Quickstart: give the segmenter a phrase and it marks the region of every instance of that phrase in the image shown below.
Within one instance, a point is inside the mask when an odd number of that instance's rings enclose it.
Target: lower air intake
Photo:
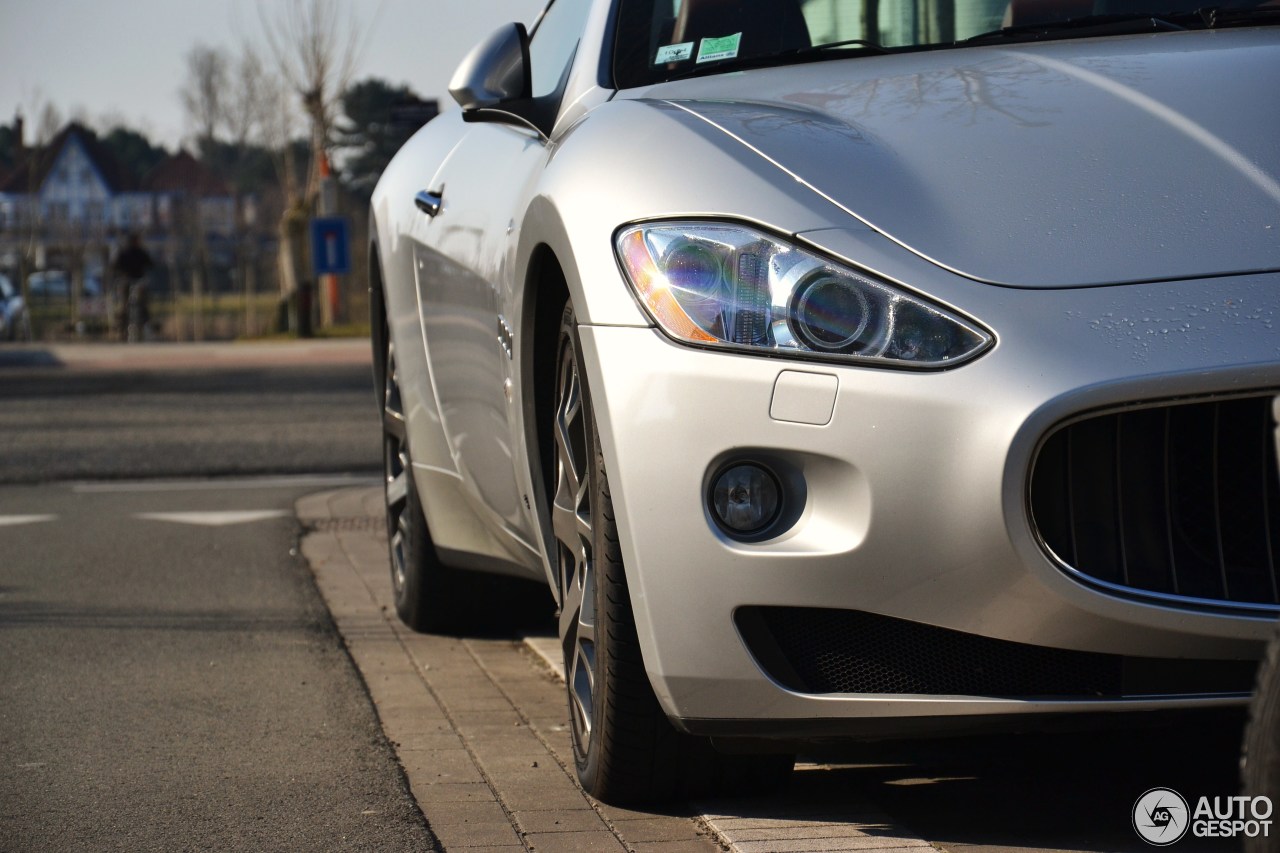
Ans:
[[[736,612],[737,625],[751,652],[772,679],[794,691],[813,694],[847,693],[975,696],[1009,698],[1097,699],[1165,695],[1244,694],[1252,690],[1256,661],[1166,660],[1064,650],[1000,640],[859,611],[817,608],[747,607]]]

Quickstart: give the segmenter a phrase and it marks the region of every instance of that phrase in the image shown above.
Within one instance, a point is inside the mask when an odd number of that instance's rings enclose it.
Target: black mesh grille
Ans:
[[[753,655],[770,676],[787,688],[806,693],[837,693],[951,695],[1014,698],[1114,698],[1131,696],[1245,693],[1251,690],[1256,661],[1191,661],[1128,657],[1049,648],[994,639],[859,611],[813,608],[751,607],[736,612],[738,627]]]
[[[1164,596],[1266,607],[1280,605],[1280,489],[1271,395],[1169,405],[1108,413],[1076,422],[1054,432],[1040,449],[1031,484],[1031,512],[1043,541],[1058,559],[1082,574],[1111,585]]]

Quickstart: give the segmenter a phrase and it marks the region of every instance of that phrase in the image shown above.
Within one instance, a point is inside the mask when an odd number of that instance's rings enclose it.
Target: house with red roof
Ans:
[[[171,230],[185,225],[178,220],[184,210],[192,210],[202,225],[205,235],[231,236],[235,229],[235,198],[225,183],[186,150],[180,151],[158,165],[143,178],[142,185],[152,202],[153,221],[160,230]]]

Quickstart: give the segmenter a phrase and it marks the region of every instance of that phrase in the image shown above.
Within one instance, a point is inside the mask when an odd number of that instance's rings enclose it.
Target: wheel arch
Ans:
[[[532,249],[526,273],[522,311],[520,387],[522,391],[521,404],[526,447],[530,448],[529,461],[532,494],[542,542],[548,582],[554,595],[558,596],[554,579],[554,536],[552,532],[550,510],[554,485],[554,438],[547,426],[553,416],[561,314],[570,294],[564,267],[554,249],[548,243],[540,243]]]
[[[389,325],[386,315],[385,300],[379,247],[376,239],[370,239],[368,250],[368,264],[367,271],[368,281],[370,334],[373,357],[373,375],[375,395],[380,394],[386,380],[384,357],[386,336],[389,332]]]

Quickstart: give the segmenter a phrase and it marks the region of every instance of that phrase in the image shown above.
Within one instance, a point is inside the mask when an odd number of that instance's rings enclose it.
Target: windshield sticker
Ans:
[[[654,60],[655,64],[662,64],[687,60],[692,56],[694,42],[685,42],[687,43],[674,44],[661,47],[658,49]]]
[[[696,62],[700,63],[724,59],[734,58],[738,55],[742,32],[733,35],[717,38],[704,38],[700,44]]]

